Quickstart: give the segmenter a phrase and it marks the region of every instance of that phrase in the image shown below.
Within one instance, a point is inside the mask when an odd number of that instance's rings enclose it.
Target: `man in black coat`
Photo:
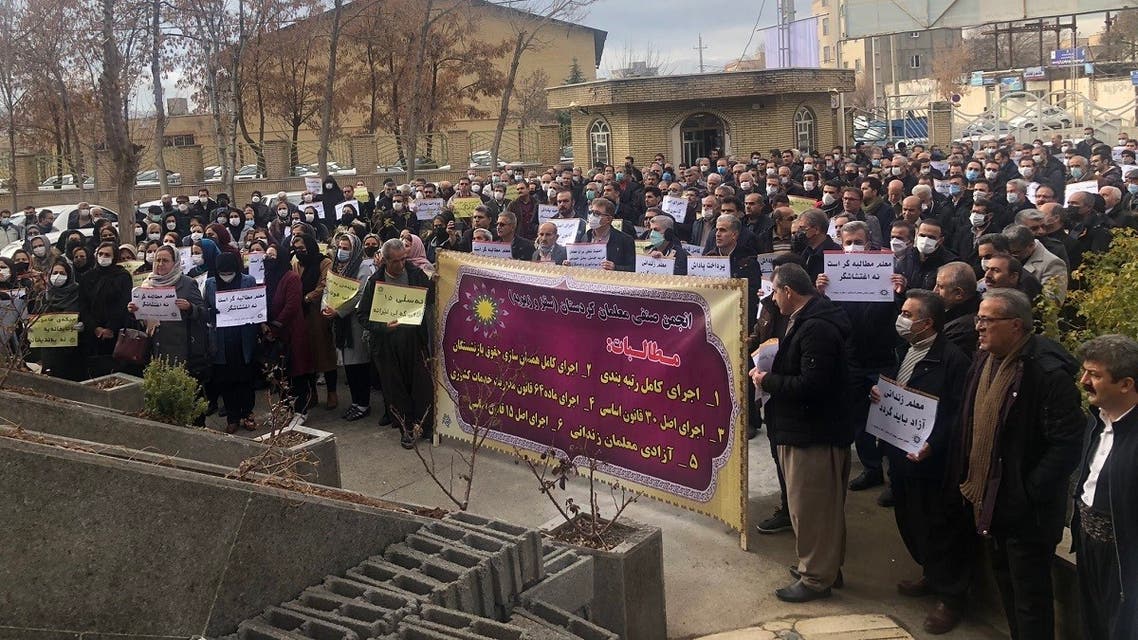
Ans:
[[[1133,410],[1138,403],[1138,342],[1121,335],[1103,335],[1080,346],[1078,354],[1083,363],[1083,373],[1080,381],[1097,413],[1083,445],[1082,464],[1075,487],[1073,516],[1071,526],[1073,551],[1077,554],[1077,566],[1085,639],[1102,640],[1138,637],[1138,606],[1124,600],[1124,594],[1138,594],[1138,470],[1133,463],[1138,459],[1138,414]]]
[[[1070,478],[1078,463],[1087,418],[1074,380],[1079,364],[1058,344],[1033,332],[1032,304],[1024,293],[1009,288],[986,291],[976,318],[980,350],[969,374],[963,397],[961,437],[954,452],[951,473],[972,510],[977,532],[987,539],[993,569],[1013,639],[1046,640],[1055,638],[1051,562],[1066,520]]]
[[[975,272],[970,265],[958,261],[946,264],[937,271],[934,292],[944,301],[946,312],[944,327],[941,333],[970,359],[975,355],[978,337],[975,327],[975,316],[979,306],[980,298],[977,288],[977,280]]]
[[[845,341],[852,328],[840,307],[817,295],[813,281],[802,267],[790,263],[778,267],[773,274],[774,300],[781,314],[789,318],[787,330],[769,372],[751,369],[750,376],[757,387],[771,396],[765,407],[772,441],[776,444],[786,483],[788,506],[796,537],[799,563],[792,573],[797,581],[776,591],[776,596],[787,602],[804,602],[830,596],[832,586],[841,586],[841,568],[845,554],[845,488],[850,470],[850,445],[854,436],[845,417],[845,404],[842,394],[829,391],[845,388],[847,375]]]
[[[821,209],[808,209],[800,214],[794,223],[793,229],[794,233],[792,245],[792,252],[797,253],[804,261],[806,270],[813,282],[824,271],[824,251],[840,251],[841,247],[828,235],[829,225],[829,219]]]
[[[601,264],[604,270],[634,271],[636,258],[635,241],[631,235],[614,229],[612,225],[615,213],[615,204],[606,198],[602,197],[593,200],[589,207],[589,228],[586,232],[584,242],[606,242],[606,260]]]
[[[896,585],[901,594],[912,597],[936,594],[939,600],[924,622],[925,630],[935,634],[947,633],[959,623],[971,576],[966,563],[955,562],[955,558],[970,553],[975,538],[958,492],[950,497],[945,492],[947,462],[950,445],[958,435],[960,394],[971,360],[944,335],[945,305],[939,295],[923,289],[910,289],[895,324],[896,331],[906,343],[899,366],[882,374],[903,386],[937,398],[936,418],[921,448],[915,453],[907,453],[890,442],[883,441],[882,447],[890,463],[890,481],[895,501],[895,518],[902,538],[911,556],[924,570],[917,580],[903,580]],[[880,402],[882,392],[876,384],[869,392],[875,404]]]
[[[401,446],[405,449],[414,449],[416,434],[423,439],[431,438],[433,423],[433,384],[427,363],[430,342],[431,312],[433,308],[434,286],[432,279],[416,266],[406,261],[407,251],[401,239],[394,238],[385,242],[375,256],[376,270],[366,285],[357,308],[356,319],[369,335],[369,343],[373,361],[380,374],[387,414],[394,418],[394,426],[401,429]],[[371,321],[371,311],[376,285],[383,283],[427,289],[424,317],[419,326]]]

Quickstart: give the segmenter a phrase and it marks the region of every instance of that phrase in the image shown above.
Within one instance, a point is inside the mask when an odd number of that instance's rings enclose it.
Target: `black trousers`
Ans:
[[[849,372],[850,380],[847,390],[849,402],[849,415],[855,435],[855,446],[858,457],[865,471],[879,474],[883,472],[883,460],[884,451],[877,438],[865,430],[870,408],[869,391],[877,382],[881,373],[879,369],[851,367]]]
[[[291,379],[291,394],[295,397],[294,406],[295,413],[307,413],[309,404],[315,395],[315,374],[305,374],[296,376]]]
[[[1121,588],[1118,561],[1114,544],[1101,542],[1091,539],[1080,532],[1076,534],[1077,572],[1080,594],[1081,611],[1085,638],[1089,640],[1113,640],[1125,637],[1118,628]]]
[[[426,365],[427,349],[420,343],[416,328],[398,328],[394,330],[375,334],[372,350],[381,379],[385,404],[395,424],[405,435],[417,425],[421,425],[424,438],[432,433],[433,419],[430,413],[433,397],[433,384]]]
[[[972,579],[978,540],[973,527],[970,511],[961,499],[947,497],[939,479],[911,477],[890,472],[890,481],[895,500],[894,513],[900,535],[911,556],[923,569],[923,574],[931,589],[947,604],[956,609],[962,608]]]
[[[372,362],[366,362],[361,364],[348,365],[344,365],[345,375],[350,392],[352,404],[362,407],[367,407],[370,405],[371,383],[371,376]]]
[[[1051,569],[1056,543],[1002,536],[993,536],[989,541],[993,572],[998,586],[1013,640],[1054,640],[1054,614]]]
[[[777,446],[771,438],[770,430],[768,426],[768,440],[770,447],[770,451],[775,464],[777,476],[780,488],[780,507],[783,512],[789,514],[789,510],[787,500],[787,492],[785,479],[777,451]]]

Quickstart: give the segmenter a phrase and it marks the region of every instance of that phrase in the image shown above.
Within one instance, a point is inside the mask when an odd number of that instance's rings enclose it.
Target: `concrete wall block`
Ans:
[[[494,610],[494,598],[492,580],[483,580],[490,577],[490,571],[480,573],[477,568],[467,568],[445,560],[438,556],[428,554],[415,550],[403,543],[389,546],[384,555],[389,562],[410,569],[446,584],[455,591],[460,610],[481,615],[491,615]]]
[[[409,615],[417,611],[422,602],[412,595],[404,595],[390,590],[377,587],[336,576],[327,576],[320,587],[330,593],[347,598],[366,601],[371,604],[393,611],[403,611],[405,615]]]
[[[443,520],[453,523],[459,523],[463,526],[484,534],[498,537],[517,543],[522,564],[523,581],[526,586],[536,583],[544,577],[542,566],[542,537],[539,531],[461,511],[450,513]]]
[[[619,635],[585,620],[567,611],[542,600],[529,599],[524,602],[524,610],[554,625],[565,629],[583,640],[620,640]]]
[[[525,636],[524,631],[512,625],[483,617],[474,616],[432,606],[426,606],[421,609],[418,617],[425,622],[450,628],[468,630],[488,638],[493,638],[497,640],[522,640]]]
[[[466,528],[442,522],[428,523],[417,535],[427,537],[434,536],[443,540],[462,543],[476,553],[484,554],[491,559],[491,566],[495,580],[496,592],[499,602],[510,602],[523,590],[521,563],[517,546],[497,538],[481,534]]]
[[[432,602],[433,592],[427,588],[424,593],[418,593],[398,587],[388,581],[370,577],[361,572],[358,567],[345,571],[345,577],[336,577],[337,580],[357,585],[361,587],[413,600],[418,604],[428,603]],[[325,581],[326,586],[333,577],[329,576]]]
[[[238,640],[292,640],[298,638],[316,640],[364,640],[355,631],[302,613],[278,607],[270,607],[257,618],[242,622],[238,628]]]
[[[522,594],[522,602],[532,599],[541,600],[560,608],[572,612],[578,612],[587,609],[594,597],[594,561],[592,557],[578,555],[570,551],[554,557],[552,561],[546,563],[546,578]]]
[[[386,606],[370,600],[336,594],[321,586],[308,588],[295,600],[282,605],[291,610],[300,611],[312,616],[352,629],[365,638],[379,634],[394,631],[401,619],[417,611],[417,604],[408,599],[392,596],[386,596]]]
[[[350,578],[372,583],[378,586],[391,586],[400,591],[420,596],[427,601],[445,606],[454,606],[458,604],[456,595],[447,589],[447,585],[427,576],[385,561],[380,556],[367,560],[345,574]]]

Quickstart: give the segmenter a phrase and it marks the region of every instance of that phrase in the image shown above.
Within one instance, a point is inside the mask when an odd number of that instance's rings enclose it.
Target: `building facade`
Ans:
[[[747,155],[756,150],[764,152],[791,147],[828,150],[841,141],[840,124],[835,119],[832,97],[854,89],[853,71],[830,69],[780,69],[598,81],[548,88],[549,108],[570,111],[575,163],[584,167],[617,162],[629,155],[642,159],[660,153],[677,162],[690,163],[717,147],[729,155]]]

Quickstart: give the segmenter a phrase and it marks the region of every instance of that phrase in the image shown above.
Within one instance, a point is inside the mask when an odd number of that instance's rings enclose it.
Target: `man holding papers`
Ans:
[[[429,318],[422,318],[418,325],[403,324],[398,321],[382,322],[372,320],[374,298],[379,285],[395,285],[403,288],[412,287],[426,289],[425,311],[433,307],[433,282],[421,269],[406,261],[407,249],[401,239],[394,238],[385,242],[375,256],[376,270],[367,283],[356,311],[356,318],[369,334],[372,357],[380,376],[387,412],[393,419],[392,427],[401,429],[401,446],[406,449],[414,448],[415,426],[421,426],[423,439],[430,437],[433,425],[431,408],[433,384],[427,365],[429,342],[428,330]]]
[[[923,289],[911,289],[895,322],[896,332],[906,343],[900,365],[883,373],[902,387],[922,392],[937,399],[936,416],[932,429],[918,453],[910,454],[882,440],[882,446],[889,461],[890,479],[895,501],[895,516],[901,536],[912,557],[924,570],[917,580],[903,580],[896,586],[901,594],[916,597],[934,593],[939,600],[925,621],[924,629],[933,634],[946,633],[959,623],[971,572],[967,570],[969,563],[957,561],[958,557],[970,557],[975,538],[963,509],[963,503],[958,491],[946,489],[949,444],[959,437],[959,403],[970,359],[942,333],[946,314],[944,302],[938,295]],[[869,393],[875,405],[881,401],[880,386],[875,385]]]
[[[588,243],[603,243],[607,244],[606,253],[606,259],[601,266],[604,270],[635,271],[635,243],[632,236],[626,233],[614,230],[612,224],[615,214],[616,205],[611,201],[603,197],[594,199],[589,208],[588,229],[584,241]]]

